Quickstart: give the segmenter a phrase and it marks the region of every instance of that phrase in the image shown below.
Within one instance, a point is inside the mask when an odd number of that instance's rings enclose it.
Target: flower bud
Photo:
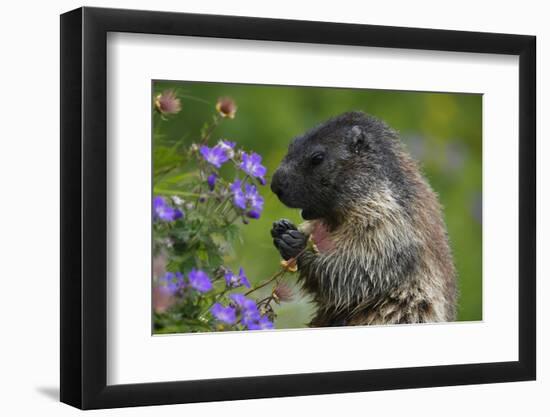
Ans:
[[[173,90],[166,90],[155,97],[154,106],[156,111],[163,115],[176,114],[180,112],[181,108],[181,104],[180,100],[176,95]]]
[[[291,288],[285,283],[283,282],[279,282],[273,291],[273,296],[278,303],[281,302],[288,302],[292,300],[293,298],[293,292]]]
[[[286,270],[288,272],[296,272],[298,268],[297,265],[296,260],[293,258],[292,258],[287,261],[285,260],[281,260],[280,264],[282,268]]]
[[[228,118],[233,119],[235,116],[237,110],[237,106],[235,102],[232,98],[228,97],[220,97],[216,104],[216,109],[220,115],[224,118]]]
[[[215,187],[216,182],[218,177],[216,173],[212,173],[214,174],[209,175],[207,179],[208,186],[210,191],[213,191]]]
[[[176,206],[183,206],[184,203],[185,205],[185,200],[181,199],[179,196],[175,196],[175,195],[171,197],[173,202]]]

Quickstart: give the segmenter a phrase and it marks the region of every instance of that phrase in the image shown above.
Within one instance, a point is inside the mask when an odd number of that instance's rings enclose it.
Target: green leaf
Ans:
[[[236,240],[240,237],[240,227],[235,224],[230,224],[222,228],[222,234],[225,240],[230,243]]]

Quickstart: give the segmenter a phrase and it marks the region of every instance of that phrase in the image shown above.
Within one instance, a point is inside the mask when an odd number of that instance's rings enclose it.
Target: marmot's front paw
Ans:
[[[297,230],[296,226],[286,219],[281,219],[281,220],[274,222],[271,232],[273,238],[273,242],[275,246],[279,251],[284,260],[296,257],[306,246],[307,242],[307,238],[304,234]]]
[[[278,237],[290,230],[297,230],[297,227],[289,220],[285,219],[281,219],[279,220],[274,222],[272,227],[271,234],[273,238],[274,238]]]

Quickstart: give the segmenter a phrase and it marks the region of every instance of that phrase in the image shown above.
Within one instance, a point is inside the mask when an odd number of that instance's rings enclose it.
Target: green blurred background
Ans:
[[[382,119],[393,128],[400,132],[401,138],[412,155],[419,161],[428,180],[438,194],[443,207],[458,275],[460,293],[458,311],[458,320],[482,320],[482,95],[353,89],[273,86],[191,82],[155,81],[152,86],[154,95],[168,89],[173,89],[181,100],[182,108],[180,113],[162,122],[162,137],[158,139],[159,145],[169,145],[183,139],[187,145],[198,140],[203,123],[211,120],[217,98],[221,96],[230,96],[237,102],[238,110],[234,120],[224,120],[214,133],[211,143],[222,137],[235,142],[247,150],[253,150],[262,155],[270,177],[285,154],[291,139],[330,117],[352,110],[360,110]],[[240,265],[244,268],[253,285],[267,278],[277,270],[280,258],[272,243],[270,232],[272,222],[282,217],[288,218],[297,224],[302,221],[298,210],[289,209],[282,205],[267,186],[260,189],[267,203],[260,219],[242,227],[243,241],[226,260],[226,264],[236,270]],[[294,301],[278,306],[276,328],[306,327],[314,307],[300,291],[293,276],[290,283],[295,289]]]

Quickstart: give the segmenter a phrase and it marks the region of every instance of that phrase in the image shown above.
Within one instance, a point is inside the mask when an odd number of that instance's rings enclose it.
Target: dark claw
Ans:
[[[286,219],[280,219],[277,223],[288,229],[291,229],[296,230],[296,228],[292,222],[290,220]]]
[[[297,238],[302,239],[304,237],[303,233],[300,232],[296,230],[290,230],[286,233],[288,234],[294,238],[299,239]]]
[[[281,220],[274,222],[272,227],[271,232],[272,237],[277,237],[290,230],[297,230],[296,226],[286,219],[281,219]]]
[[[303,235],[299,234],[301,235],[295,237],[289,234],[290,233],[286,233],[281,235],[281,239],[286,243],[293,247],[297,247],[301,245],[303,242]]]
[[[287,260],[293,257],[295,252],[295,249],[294,249],[281,239],[274,239],[274,245],[276,246],[284,260]]]
[[[273,223],[273,227],[271,233],[275,247],[278,249],[283,259],[287,260],[295,257],[306,247],[307,239],[304,234],[297,230],[295,226],[289,221],[285,219],[283,219]]]

